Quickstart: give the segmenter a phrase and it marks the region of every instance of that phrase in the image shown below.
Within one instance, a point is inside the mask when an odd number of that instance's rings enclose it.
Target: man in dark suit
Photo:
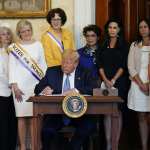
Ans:
[[[35,88],[35,93],[36,95],[41,94],[47,95],[54,94],[59,94],[66,95],[75,92],[83,94],[88,94],[92,95],[93,88],[97,87],[97,80],[93,78],[92,74],[90,71],[85,69],[78,66],[79,58],[79,56],[77,52],[72,50],[67,50],[63,52],[62,61],[62,65],[60,66],[56,66],[48,68],[48,69],[45,76],[39,83]],[[67,124],[69,124],[73,125],[76,129],[74,135],[71,140],[69,144],[69,150],[80,150],[81,146],[85,140],[91,133],[95,125],[92,118],[83,116],[83,117],[76,119],[69,119]],[[43,150],[49,150],[50,148],[50,141],[55,137],[58,135],[58,130],[65,126],[66,122],[67,121],[64,121],[62,116],[52,116],[46,115],[43,123],[42,134],[42,140]],[[66,80],[69,80],[69,88],[64,90],[66,82]]]

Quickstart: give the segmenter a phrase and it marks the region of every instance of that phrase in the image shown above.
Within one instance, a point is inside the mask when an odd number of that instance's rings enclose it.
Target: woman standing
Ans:
[[[62,28],[62,27],[65,23],[67,19],[67,17],[64,11],[60,8],[54,8],[56,9],[51,9],[47,15],[47,21],[50,25],[48,30],[42,35],[42,39],[41,40],[44,48],[46,60],[48,67],[54,66],[61,65],[62,58],[62,54],[65,48],[66,49],[75,49],[73,37],[72,33],[65,28]]]
[[[97,58],[97,62],[99,67],[99,73],[102,79],[105,86],[105,87],[110,88],[114,87],[118,89],[118,95],[123,98],[122,99],[126,100],[128,87],[127,84],[127,68],[126,64],[128,51],[128,48],[123,36],[122,26],[120,22],[118,20],[112,19],[107,22],[105,26],[105,36],[104,41],[102,45],[101,50]],[[107,145],[107,150],[110,150],[111,148],[111,116],[107,115],[104,120],[106,137]],[[120,110],[119,119],[119,123],[118,121],[119,128],[117,137],[117,141],[119,144],[119,140],[122,126],[122,117],[121,112]]]
[[[45,71],[47,67],[46,66],[44,54],[42,46],[40,42],[39,41],[35,41],[32,37],[33,29],[32,31],[32,26],[30,22],[26,20],[22,20],[20,21],[19,21],[16,28],[16,32],[19,38],[18,42],[14,43],[11,44],[9,48],[10,53],[9,54],[9,82],[11,86],[13,93],[16,112],[16,115],[18,119],[18,132],[19,138],[20,150],[26,150],[25,142],[27,127],[27,122],[28,120],[31,128],[31,124],[33,113],[33,106],[32,102],[26,102],[30,96],[34,95],[34,88],[35,86],[44,75]],[[32,143],[33,141],[33,136],[35,136],[31,134],[31,141]],[[31,143],[32,149],[33,150],[33,144]],[[32,127],[31,129],[30,127],[31,131],[32,133]]]
[[[128,57],[128,67],[132,82],[131,83],[130,92],[129,90],[128,99],[128,108],[133,110],[137,112],[139,121],[139,126],[142,144],[142,150],[148,150],[148,135],[149,131],[148,126],[148,117],[150,117],[150,106],[149,91],[149,87],[148,68],[149,59],[150,49],[150,23],[148,20],[144,19],[140,21],[138,25],[138,36],[136,41],[132,43],[130,49]]]
[[[86,45],[78,50],[79,56],[80,54],[79,65],[85,68],[87,68],[91,70],[92,70],[93,74],[93,76],[98,78],[99,77],[98,68],[96,64],[96,52],[97,54],[100,50],[100,48],[99,41],[101,32],[100,28],[96,25],[89,25],[83,28],[83,34],[85,38],[86,42]]]
[[[9,86],[8,77],[8,55],[7,50],[8,46],[12,43],[13,38],[11,30],[7,27],[0,27],[0,150],[15,150],[16,146],[16,128],[17,128],[16,124],[15,111],[14,106],[13,99],[11,95],[11,90]]]

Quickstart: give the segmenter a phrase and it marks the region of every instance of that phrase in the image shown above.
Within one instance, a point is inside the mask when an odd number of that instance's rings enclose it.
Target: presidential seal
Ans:
[[[74,118],[78,118],[80,117],[86,112],[87,108],[87,102],[84,96],[83,96],[79,94],[70,94],[72,95],[68,95],[63,99],[62,106],[64,113],[69,117]]]

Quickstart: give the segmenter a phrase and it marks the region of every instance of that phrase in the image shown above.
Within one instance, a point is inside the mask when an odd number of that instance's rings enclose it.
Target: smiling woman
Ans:
[[[141,138],[142,150],[148,150],[148,148],[147,143],[148,145],[149,126],[150,110],[150,106],[149,87],[149,81],[148,72],[149,65],[150,45],[150,24],[149,20],[145,19],[143,19],[139,21],[138,26],[137,33],[138,31],[137,40],[131,44],[128,59],[128,66],[129,72],[132,80],[131,82],[131,86],[128,95],[128,108],[137,112],[138,117],[139,129]]]
[[[0,29],[0,149],[3,150],[9,149],[14,150],[15,150],[16,144],[16,139],[17,131],[16,133],[17,126],[16,126],[17,124],[15,116],[15,111],[14,107],[13,98],[11,95],[11,91],[9,87],[8,76],[8,54],[6,50],[11,43],[12,43],[13,39],[12,33],[10,29],[9,28],[5,26],[1,26]]]
[[[65,11],[60,8],[54,8],[49,11],[46,18],[48,23],[49,23],[49,27],[45,33],[43,34],[41,39],[45,52],[45,56],[48,67],[57,66],[57,65],[61,65],[62,59],[62,53],[63,53],[65,49],[75,49],[73,36],[71,32],[67,29],[62,27],[66,22],[67,21],[67,17]]]
[[[49,8],[49,1],[51,0],[0,0],[0,17],[5,17],[3,16],[8,17],[42,17],[46,16],[47,12]]]
[[[18,119],[18,127],[19,143],[19,147],[21,150],[26,149],[25,140],[27,128],[27,123],[29,120],[29,126],[31,127],[33,112],[33,110],[32,103],[28,102],[26,102],[27,99],[34,94],[33,89],[34,91],[34,87],[38,82],[44,75],[44,73],[47,67],[46,66],[43,47],[39,41],[35,41],[32,36],[32,25],[28,20],[22,19],[17,24],[16,31],[19,39],[16,43],[12,43],[9,47],[10,52],[9,55],[9,83],[10,83],[13,94],[14,101],[17,119]],[[31,143],[32,149],[34,149],[33,144],[33,136],[31,133]],[[32,128],[30,128],[30,131],[32,131]]]

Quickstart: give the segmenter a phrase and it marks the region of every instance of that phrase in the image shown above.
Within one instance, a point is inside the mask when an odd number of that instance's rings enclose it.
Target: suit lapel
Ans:
[[[63,82],[63,73],[61,69],[59,75],[59,76],[57,80],[58,80],[58,85],[57,83],[58,87],[57,87],[60,94],[62,92],[62,88],[63,84],[62,86]]]
[[[79,67],[77,67],[75,73],[75,88],[81,87],[80,86],[79,84],[81,79],[80,75],[80,71]]]

